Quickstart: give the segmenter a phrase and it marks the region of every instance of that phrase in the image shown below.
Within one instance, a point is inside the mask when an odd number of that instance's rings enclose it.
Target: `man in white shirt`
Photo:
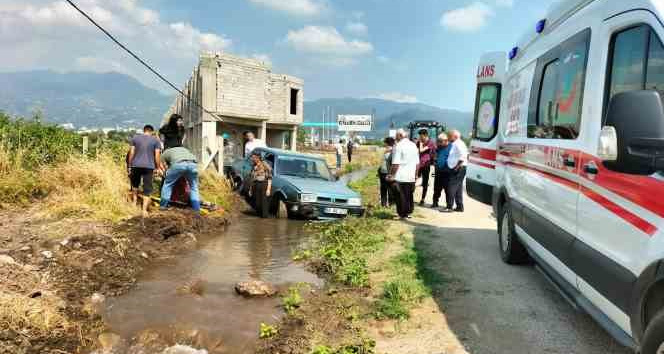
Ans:
[[[344,142],[343,140],[339,140],[338,142],[334,144],[334,146],[336,153],[336,167],[338,171],[341,167],[341,161],[343,153],[343,146]]]
[[[448,191],[446,191],[447,207],[445,211],[449,212],[453,211],[460,212],[464,212],[463,197],[463,184],[466,174],[466,169],[468,158],[468,149],[461,137],[459,130],[453,130],[448,133],[448,138],[452,147],[448,159],[448,166],[451,172]],[[452,205],[457,205],[453,210]]]
[[[244,152],[244,156],[246,157],[250,156],[254,149],[261,147],[266,147],[266,145],[262,140],[258,139],[256,139],[254,133],[252,132],[246,132],[245,135],[247,140],[245,144]]]
[[[414,210],[414,195],[417,170],[419,162],[419,151],[417,147],[411,140],[406,137],[406,132],[402,129],[398,129],[396,136],[397,143],[393,151],[391,170],[387,180],[394,180],[395,184],[395,192],[398,216],[403,219],[410,217]]]

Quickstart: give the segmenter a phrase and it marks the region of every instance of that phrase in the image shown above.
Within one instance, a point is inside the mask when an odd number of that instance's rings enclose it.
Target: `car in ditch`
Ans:
[[[259,148],[254,150],[273,168],[273,174],[271,204],[271,212],[278,217],[314,219],[336,219],[348,216],[362,216],[364,212],[361,196],[347,186],[346,182],[339,180],[331,172],[323,158],[313,155],[284,150],[268,148]],[[234,161],[229,177],[233,184],[253,207],[253,199],[248,195],[250,175],[253,166],[251,160],[248,157]]]

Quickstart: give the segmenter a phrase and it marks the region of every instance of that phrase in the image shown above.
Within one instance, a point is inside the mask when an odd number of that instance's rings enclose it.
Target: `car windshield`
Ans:
[[[305,178],[313,178],[322,179],[328,181],[332,181],[332,176],[325,162],[321,160],[310,159],[297,157],[285,156],[278,157],[276,172],[279,175],[294,176]]]

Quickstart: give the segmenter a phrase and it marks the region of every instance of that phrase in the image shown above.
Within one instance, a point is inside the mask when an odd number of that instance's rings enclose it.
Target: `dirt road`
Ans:
[[[588,315],[574,310],[542,275],[532,266],[510,266],[503,263],[499,257],[495,224],[491,208],[466,198],[466,213],[445,214],[428,208],[418,208],[416,215],[409,223],[414,227],[415,245],[418,249],[435,250],[440,259],[429,261],[434,271],[447,278],[448,283],[444,290],[433,295],[440,314],[445,317],[444,323],[469,353],[478,354],[493,353],[569,353],[598,354],[629,353],[600,328]],[[443,353],[448,351],[429,350],[430,353]]]

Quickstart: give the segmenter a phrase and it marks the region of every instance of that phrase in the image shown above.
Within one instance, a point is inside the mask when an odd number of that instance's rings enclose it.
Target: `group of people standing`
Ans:
[[[160,188],[160,209],[167,209],[173,196],[173,191],[180,182],[188,195],[187,202],[195,212],[200,212],[201,204],[198,188],[198,170],[196,157],[187,149],[183,146],[185,134],[183,117],[174,113],[169,119],[169,123],[159,130],[159,137],[155,136],[155,130],[153,126],[149,125],[144,126],[142,134],[137,134],[131,139],[129,151],[127,155],[127,166],[131,187],[133,203],[137,203],[138,195],[142,195],[142,206],[143,216],[147,215],[148,209],[153,191],[153,175],[159,175],[163,176],[162,184]],[[138,192],[142,184],[142,193]],[[182,178],[185,182],[181,182]]]
[[[439,202],[444,190],[446,206],[440,211],[447,212],[463,212],[463,182],[465,178],[468,155],[468,149],[462,139],[459,131],[453,130],[446,134],[440,134],[434,144],[427,129],[420,130],[418,140],[409,140],[405,131],[401,129],[396,132],[396,138],[389,137],[384,140],[385,151],[381,165],[378,172],[380,181],[381,204],[385,207],[395,204],[400,218],[410,218],[415,206],[414,197],[417,179],[422,179],[422,195],[419,205],[424,206],[432,171],[434,172],[434,190],[432,208],[439,208]]]

